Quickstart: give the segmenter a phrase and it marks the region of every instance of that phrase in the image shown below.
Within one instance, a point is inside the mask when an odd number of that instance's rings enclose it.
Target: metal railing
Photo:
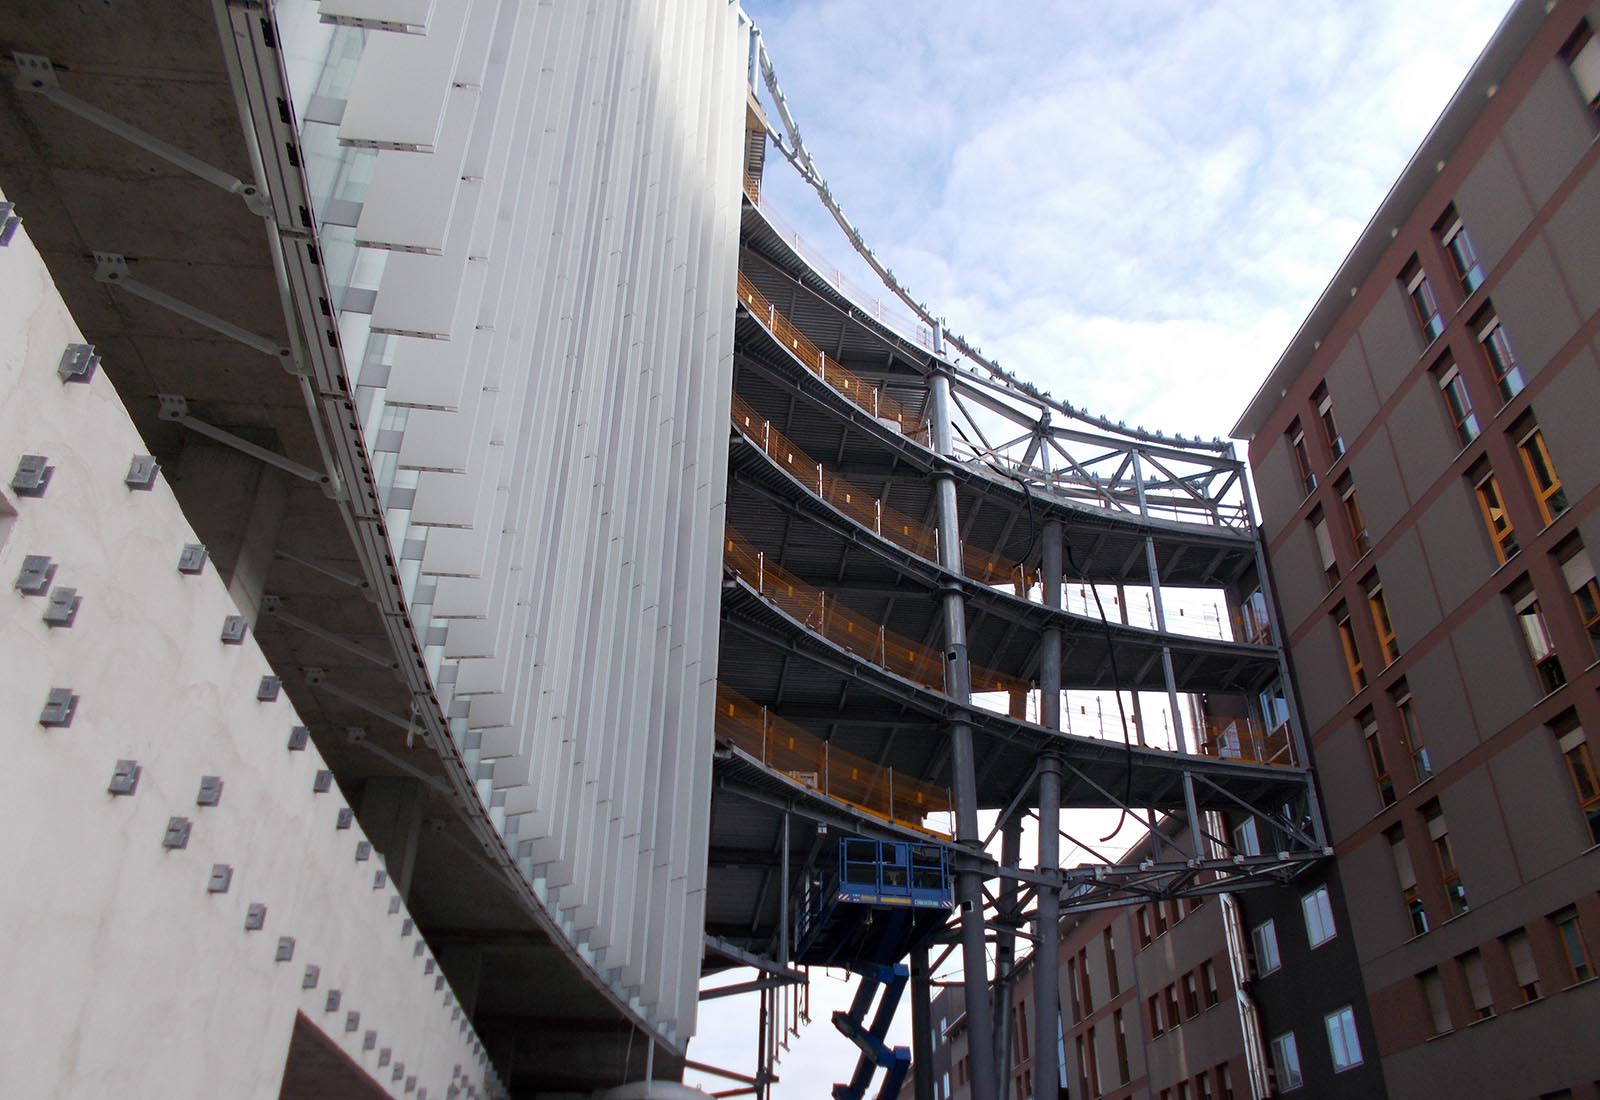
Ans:
[[[926,446],[929,442],[930,432],[927,425],[881,387],[867,382],[835,360],[831,362],[820,349],[766,298],[742,270],[738,276],[739,297],[753,316],[793,355],[810,371],[863,410],[882,422],[895,425],[902,434]]]
[[[905,550],[931,562],[939,561],[937,529],[912,519],[830,471],[808,456],[736,393],[732,397],[731,416],[736,429],[810,491],[863,526]],[[998,553],[962,544],[963,573],[984,585],[1027,583],[1023,566]]]
[[[770,560],[730,527],[725,532],[724,564],[770,602],[807,628],[843,649],[886,670],[940,692],[947,691],[943,654],[937,649],[893,633],[820,590],[807,585]],[[1028,692],[1033,685],[1020,678],[973,664],[970,669],[973,692]]]
[[[1198,737],[1200,754],[1217,758],[1288,767],[1298,767],[1286,722],[1267,732],[1258,722],[1243,718],[1225,718],[1207,717],[1201,724]]]
[[[949,788],[937,786],[839,749],[746,697],[720,682],[717,688],[715,733],[767,767],[832,799],[895,823],[948,838],[949,832],[925,825],[927,815],[951,813],[953,803]]]

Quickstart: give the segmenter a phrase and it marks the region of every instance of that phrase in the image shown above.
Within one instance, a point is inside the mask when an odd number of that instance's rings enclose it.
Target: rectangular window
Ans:
[[[1462,377],[1454,362],[1453,358],[1448,352],[1431,368],[1450,416],[1459,442],[1463,447],[1471,443],[1480,433],[1479,425]]]
[[[1261,855],[1261,850],[1256,819],[1252,816],[1234,828],[1233,833],[1234,848],[1236,853],[1241,855],[1252,856]]]
[[[1600,657],[1600,586],[1586,549],[1578,535],[1572,535],[1555,552],[1579,615],[1589,635],[1596,654]]]
[[[1457,958],[1465,979],[1473,1008],[1475,1020],[1487,1019],[1495,1014],[1487,970],[1480,951],[1476,949],[1472,949]]]
[[[1189,1081],[1185,1080],[1179,1082],[1177,1086],[1175,1100],[1192,1100],[1192,1093]]]
[[[1544,692],[1548,694],[1565,685],[1566,679],[1538,598],[1525,576],[1508,592],[1530,657]]]
[[[1098,1061],[1097,1045],[1094,1026],[1090,1026],[1086,1033],[1086,1043],[1087,1065],[1086,1072],[1090,1096],[1097,1096],[1102,1092]],[[1028,1095],[1031,1095],[1031,1082]]]
[[[1292,1030],[1273,1039],[1271,1045],[1273,1061],[1279,1092],[1287,1092],[1302,1085],[1303,1079],[1295,1037]]]
[[[1119,1084],[1126,1084],[1131,1079],[1128,1043],[1122,1010],[1118,1009],[1113,1012],[1113,1023],[1115,1030],[1115,1042],[1117,1063],[1119,1075]],[[1066,1077],[1063,1073],[1062,1080]]]
[[[1255,959],[1257,977],[1264,977],[1280,968],[1281,962],[1274,920],[1270,919],[1250,930]]]
[[[1169,1030],[1178,1026],[1182,1019],[1178,996],[1177,987],[1174,983],[1169,985],[1162,991],[1163,1003],[1163,1010]]]
[[[1591,109],[1600,110],[1600,40],[1595,37],[1588,21],[1583,19],[1560,50],[1560,57],[1568,67],[1580,95]]]
[[[1147,1008],[1151,1032],[1152,1036],[1159,1036],[1163,1034],[1165,1029],[1163,1023],[1159,995],[1153,994],[1147,997]]]
[[[1078,950],[1078,964],[1081,998],[1085,1015],[1092,1014],[1094,1010],[1092,988],[1087,948]]]
[[[1114,934],[1112,928],[1108,927],[1103,932],[1103,947],[1106,963],[1109,992],[1110,996],[1115,997],[1120,991]]]
[[[1365,591],[1370,613],[1378,636],[1385,667],[1394,662],[1401,655],[1381,582],[1375,573],[1370,573],[1363,581],[1363,587]]]
[[[1569,717],[1555,727],[1559,747],[1566,765],[1580,811],[1584,815],[1592,843],[1600,844],[1600,784],[1584,730]]]
[[[1317,548],[1321,565],[1330,591],[1340,580],[1340,571],[1336,561],[1330,532],[1326,519],[1319,506],[1308,518]]]
[[[1451,203],[1433,228],[1441,245],[1450,259],[1464,294],[1469,296],[1484,282],[1484,275],[1475,249],[1455,207]]]
[[[1399,719],[1402,744],[1410,759],[1415,782],[1419,785],[1433,775],[1431,761],[1422,736],[1412,697],[1406,680],[1401,679],[1390,690],[1390,698]]]
[[[1325,383],[1320,383],[1313,393],[1312,398],[1324,436],[1332,457],[1336,462],[1345,452],[1345,446],[1338,429],[1332,406],[1332,400]]]
[[[1371,548],[1371,540],[1356,493],[1351,476],[1347,471],[1336,483],[1347,522],[1358,557],[1365,555]]]
[[[1535,492],[1542,518],[1547,525],[1567,510],[1568,502],[1540,431],[1535,427],[1519,440],[1518,446],[1529,481]]]
[[[1453,853],[1446,820],[1436,799],[1422,808],[1442,883],[1452,916],[1464,913],[1468,908],[1467,896]]]
[[[1536,1000],[1542,995],[1540,981],[1529,938],[1524,930],[1519,929],[1500,938],[1506,952],[1525,1003]]]
[[[1467,475],[1474,485],[1474,491],[1498,561],[1504,563],[1519,552],[1520,548],[1498,484],[1488,462],[1484,460],[1475,464]]]
[[[1142,906],[1135,910],[1136,931],[1141,948],[1148,947],[1153,940],[1150,924],[1150,916],[1148,907]]]
[[[1374,712],[1368,708],[1358,718],[1369,761],[1381,802],[1386,807],[1394,804],[1396,797],[1395,788],[1383,752],[1379,738],[1378,726]]]
[[[1346,664],[1352,691],[1358,693],[1368,685],[1366,676],[1347,607],[1341,603],[1333,612],[1333,616]]]
[[[1488,360],[1502,399],[1508,402],[1519,394],[1525,385],[1521,370],[1504,327],[1491,307],[1487,306],[1475,316],[1472,326]]]
[[[1289,444],[1305,494],[1309,495],[1317,487],[1317,478],[1313,472],[1305,442],[1304,432],[1298,419],[1292,423],[1288,432]]]
[[[1216,1066],[1214,1070],[1217,1086],[1218,1100],[1235,1100],[1230,1066],[1226,1063],[1221,1063]]]
[[[1386,831],[1385,836],[1388,841],[1402,896],[1413,936],[1419,936],[1429,931],[1429,925],[1426,911],[1420,899],[1414,867],[1403,831],[1399,826]]]
[[[1347,1005],[1324,1017],[1335,1073],[1345,1071],[1361,1064],[1363,1059],[1352,1006]]]
[[[1417,976],[1418,980],[1435,1036],[1453,1030],[1441,977],[1437,969],[1430,969]]]
[[[1063,1022],[1061,1015],[1057,1011],[1056,1016],[1058,1071],[1057,1081],[1064,1086],[1067,1079],[1067,1070],[1066,1051]]]
[[[1242,601],[1239,608],[1240,630],[1240,640],[1256,644],[1271,644],[1271,634],[1264,593],[1257,587]]]
[[[1575,908],[1568,908],[1550,918],[1555,927],[1564,952],[1567,965],[1574,984],[1590,979],[1593,974],[1579,916]]]
[[[1076,967],[1076,957],[1069,957],[1066,964],[1067,976],[1067,988],[1072,1022],[1078,1022],[1082,1016],[1078,994],[1079,986]]]
[[[1331,900],[1327,885],[1322,885],[1302,897],[1302,907],[1307,929],[1308,941],[1313,949],[1332,939],[1337,934],[1331,907]]]
[[[1401,274],[1401,281],[1404,286],[1416,319],[1424,334],[1426,341],[1430,343],[1444,331],[1444,323],[1439,312],[1437,301],[1430,284],[1417,259],[1414,255]]]
[[[1209,960],[1201,964],[1201,985],[1205,1007],[1209,1008],[1219,1003],[1220,997],[1213,963]]]
[[[1194,1078],[1195,1094],[1196,1100],[1213,1100],[1214,1094],[1211,1080],[1209,1074],[1201,1073]]]
[[[1187,1019],[1198,1015],[1201,1009],[1197,976],[1193,971],[1182,976],[1182,998],[1185,1017]]]

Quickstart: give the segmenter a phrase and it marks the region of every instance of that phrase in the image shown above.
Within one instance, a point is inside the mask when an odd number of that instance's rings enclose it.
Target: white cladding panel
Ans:
[[[379,29],[412,33],[426,33],[437,0],[320,0],[320,10],[323,20]]]
[[[410,405],[397,458],[408,489],[389,515],[419,541],[429,607],[458,714],[466,714],[465,753],[493,776],[480,784],[534,888],[601,973],[615,972],[648,1019],[677,1041],[693,1032],[703,912],[743,134],[745,37],[727,0],[666,0],[552,5],[474,0],[495,7],[497,31],[470,126],[463,182],[439,211],[444,188],[433,188],[416,228],[403,225],[406,164],[440,182],[439,160],[459,135],[441,135],[436,153],[384,153],[373,186],[393,241],[442,242],[442,255],[391,254],[373,306],[373,331],[449,338],[393,340],[388,405]],[[428,37],[445,33],[442,5]]]
[[[472,0],[448,0],[437,7],[425,35],[374,32],[367,41],[338,131],[339,141],[344,144],[432,152],[438,143],[447,95],[462,46]],[[486,5],[493,0],[476,0]]]
[[[237,611],[213,564],[190,576],[177,571],[180,550],[198,541],[162,476],[148,492],[124,485],[131,459],[146,449],[103,371],[84,384],[63,384],[56,371],[66,345],[83,341],[24,231],[0,253],[0,430],[12,464],[23,452],[46,456],[53,471],[44,495],[21,499],[0,485],[0,574],[8,578],[0,620],[0,652],[5,654],[0,710],[7,764],[0,772],[0,828],[7,834],[0,905],[0,1097],[277,1097],[296,1012],[304,1013],[383,1094],[444,1096],[455,1085],[501,1095],[429,972],[392,887],[373,888],[379,858],[356,859],[361,827],[336,828],[342,794],[314,791],[314,777],[326,766],[313,745],[290,752],[289,731],[301,722],[286,696],[258,702],[257,687],[271,669],[253,640],[223,645],[222,622]],[[41,619],[47,595],[27,596],[9,586],[28,554],[49,555],[56,568],[52,589],[74,588],[82,602],[71,626],[51,627]],[[39,722],[48,691],[67,687],[80,698],[70,726],[47,728]],[[132,795],[112,795],[107,787],[120,760],[136,761],[142,771]],[[170,850],[161,844],[170,816],[191,820],[187,846]],[[379,1070],[380,1049],[406,1065],[417,1092]],[[218,805],[195,805],[202,775],[223,779]],[[232,867],[227,891],[207,891],[214,863]],[[246,930],[247,908],[265,904],[264,926]],[[276,961],[280,936],[294,937],[292,959]],[[307,964],[322,969],[315,988],[302,988]],[[338,1013],[325,1010],[332,988],[342,990]],[[359,1028],[346,1031],[347,1012],[359,1012]]]

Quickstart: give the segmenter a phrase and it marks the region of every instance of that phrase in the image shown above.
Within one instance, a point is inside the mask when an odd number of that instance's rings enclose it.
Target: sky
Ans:
[[[982,3],[975,0],[742,0],[763,38],[805,142],[833,194],[883,261],[920,301],[1003,366],[1058,397],[1115,420],[1203,438],[1226,436],[1504,15],[1507,0],[1266,0]],[[812,1027],[781,1061],[774,1100],[824,1097],[854,1064],[854,1050],[827,1022],[851,987],[831,977],[814,976]],[[777,152],[769,149],[763,201],[860,286],[875,286],[819,202]],[[750,1073],[754,1060],[756,998],[737,996],[705,1004],[689,1057]],[[893,1032],[909,1045],[908,1007]]]

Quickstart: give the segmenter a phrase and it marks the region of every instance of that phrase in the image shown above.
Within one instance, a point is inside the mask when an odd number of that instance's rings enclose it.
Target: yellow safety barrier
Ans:
[[[903,514],[825,468],[802,451],[737,394],[733,395],[731,413],[735,427],[808,489],[857,522],[904,549],[930,561],[938,561],[938,539],[936,530]],[[963,573],[986,585],[1027,583],[1022,566],[994,552],[962,545]]]
[[[825,795],[887,820],[941,836],[951,835],[923,824],[926,815],[950,812],[953,805],[949,789],[932,785],[845,751],[836,750],[828,743],[719,682],[714,732],[769,768]]]
[[[944,662],[940,651],[889,631],[819,590],[808,586],[757,551],[731,527],[726,530],[724,563],[762,595],[809,629],[854,654],[895,674],[940,691],[946,691]],[[1020,678],[972,664],[970,671],[973,692],[1028,692],[1033,685]]]

